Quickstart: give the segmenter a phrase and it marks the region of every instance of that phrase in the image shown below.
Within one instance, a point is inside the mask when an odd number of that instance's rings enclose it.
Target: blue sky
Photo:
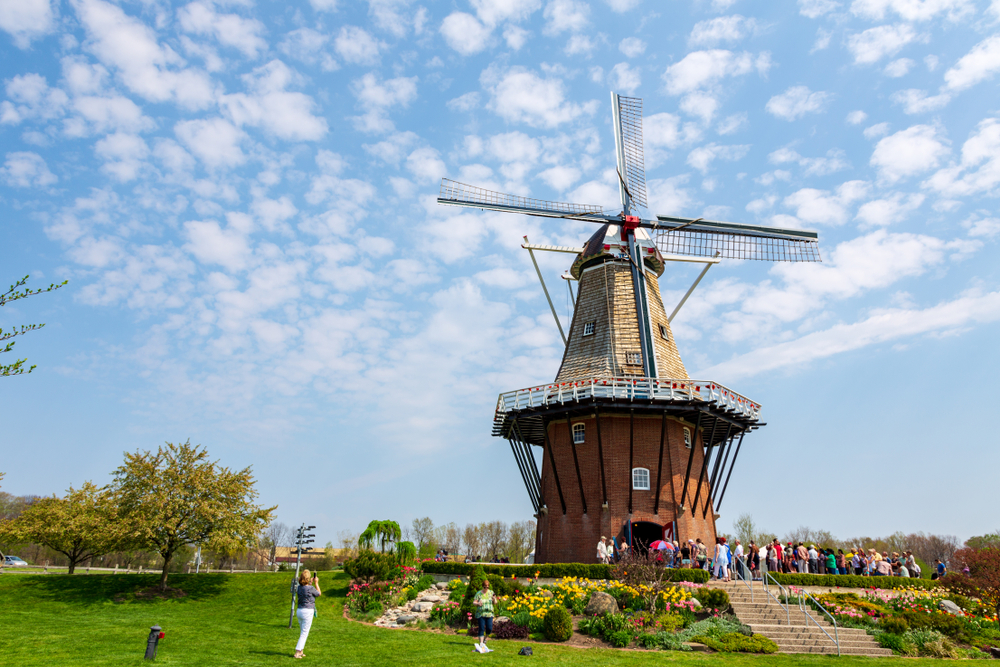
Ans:
[[[649,0],[466,0],[423,4],[406,0],[192,3],[4,0],[0,4],[0,138],[0,264],[10,282],[30,272],[34,285],[69,279],[68,288],[4,307],[0,325],[48,322],[14,348],[39,370],[0,383],[5,419],[0,464],[7,492],[49,494],[90,479],[102,484],[127,451],[190,438],[231,467],[254,466],[263,503],[278,504],[280,521],[316,523],[322,541],[378,518],[432,517],[436,523],[527,519],[531,510],[507,443],[489,435],[497,393],[553,380],[562,346],[521,241],[577,245],[595,230],[582,224],[439,207],[434,201],[441,176],[543,199],[617,205],[608,90],[643,97],[650,208],[656,213],[817,229],[825,261],[818,265],[725,261],[712,270],[673,324],[690,375],[720,382],[762,403],[767,427],[748,437],[722,509],[721,529],[742,511],[777,533],[805,524],[846,536],[920,530],[966,536],[996,529],[994,474],[1000,467],[991,390],[998,370],[1000,134],[996,74],[1000,69],[1000,0],[849,0],[653,2]],[[571,263],[565,254],[539,257],[565,321],[570,314],[560,275]],[[700,268],[672,264],[661,281],[665,303],[676,303]]]

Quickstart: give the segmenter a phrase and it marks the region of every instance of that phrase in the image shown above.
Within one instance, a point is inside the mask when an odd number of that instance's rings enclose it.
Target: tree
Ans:
[[[483,555],[487,558],[492,558],[495,556],[499,556],[507,539],[508,528],[504,521],[493,521],[480,525],[480,533],[483,537],[483,546],[487,552]]]
[[[762,531],[755,523],[750,513],[743,513],[733,522],[733,529],[736,536],[745,546],[753,542],[759,545],[758,539]]]
[[[413,519],[412,526],[411,535],[416,544],[418,551],[433,540],[434,532],[434,525],[432,519],[428,517]]]
[[[267,528],[261,540],[261,546],[265,548],[268,554],[268,562],[269,566],[273,566],[276,562],[277,548],[283,546],[289,546],[292,541],[292,530],[285,524],[281,522],[273,522]]]
[[[120,521],[109,493],[86,481],[79,490],[69,489],[64,499],[54,496],[40,499],[24,509],[17,518],[0,523],[0,538],[44,545],[66,556],[69,562],[69,574],[73,574],[77,565],[118,549],[131,538],[131,532],[127,523]]]
[[[467,524],[463,531],[462,540],[466,547],[467,557],[481,556],[482,542],[480,535],[479,528],[474,524]]]
[[[391,552],[394,543],[400,541],[402,537],[401,530],[397,522],[389,520],[380,521],[373,519],[359,537],[358,543],[361,548],[371,550],[376,542],[378,543],[380,552],[385,553],[388,547]]]
[[[157,552],[164,561],[159,587],[165,591],[171,559],[180,548],[189,544],[203,544],[210,548],[230,554],[251,547],[270,521],[275,507],[263,508],[253,504],[258,496],[250,466],[237,472],[209,460],[206,449],[190,445],[190,441],[179,445],[168,443],[154,452],[125,453],[125,464],[115,471],[111,487],[123,518],[135,528],[138,543]]]
[[[965,546],[969,548],[978,549],[984,549],[989,548],[1000,549],[1000,530],[993,533],[980,536],[974,536],[965,541]]]
[[[11,286],[7,292],[0,294],[0,307],[8,303],[42,293],[54,291],[66,285],[68,281],[57,284],[52,284],[47,288],[32,289],[28,288],[21,289],[26,283],[30,276],[26,276]],[[0,327],[0,344],[4,341],[10,341],[0,349],[0,353],[11,352],[16,342],[9,339],[40,329],[46,325],[42,324],[36,324],[16,326],[6,332]],[[25,370],[24,364],[28,359],[19,359],[12,364],[4,365],[0,364],[0,376],[11,376],[31,373],[36,368],[35,364]]]
[[[504,555],[508,557],[511,563],[522,563],[527,555],[533,547],[535,540],[535,536],[536,526],[534,521],[529,520],[520,522],[513,522],[510,526],[507,532],[507,541],[504,550]]]
[[[1000,618],[1000,549],[996,548],[975,549],[971,548],[963,548],[952,553],[951,564],[952,572],[945,576],[942,582],[944,586],[970,597],[974,597],[993,608],[995,614]],[[967,567],[968,574],[963,573]]]

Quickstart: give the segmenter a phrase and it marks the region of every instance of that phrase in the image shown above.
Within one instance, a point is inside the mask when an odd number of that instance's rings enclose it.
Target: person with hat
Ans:
[[[597,546],[597,555],[599,563],[608,564],[608,554],[607,539],[605,536],[601,536],[600,540]]]

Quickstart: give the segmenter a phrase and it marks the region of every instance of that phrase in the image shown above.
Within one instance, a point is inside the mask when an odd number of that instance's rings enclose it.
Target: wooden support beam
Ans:
[[[602,507],[608,504],[608,501],[606,485],[604,460],[600,424],[600,419],[599,412],[595,412],[595,417],[597,429],[598,442],[599,464],[601,477],[602,491]]]
[[[557,488],[557,492],[559,497],[563,514],[566,515],[567,509],[558,474],[558,469],[554,457],[551,445],[547,436],[547,425],[544,431],[544,450],[548,452],[551,467],[554,480]]]
[[[661,492],[661,484],[662,468],[664,447],[666,436],[666,414],[661,414],[661,435],[659,452],[655,501],[654,504],[654,516],[658,515]],[[673,485],[673,481],[671,478],[671,485]]]
[[[684,504],[686,500],[691,473],[694,455],[697,443],[698,433],[701,421],[702,413],[699,411],[696,425],[692,434],[691,447],[685,476],[685,480],[680,505],[681,510],[684,511]]]
[[[713,448],[712,446],[719,421],[717,418],[713,423],[711,434],[708,440],[708,447],[703,443],[703,459],[700,473],[696,488],[695,497],[692,505],[692,509],[691,513],[693,518],[699,503],[702,484],[706,470],[710,462],[711,452]]]

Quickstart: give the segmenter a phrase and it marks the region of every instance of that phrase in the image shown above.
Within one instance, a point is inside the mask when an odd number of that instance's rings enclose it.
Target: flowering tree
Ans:
[[[949,588],[970,597],[975,597],[993,608],[995,613],[1000,619],[1000,548],[987,548],[981,549],[963,548],[953,554],[951,562],[953,571],[943,579],[943,584]],[[967,567],[968,574],[963,573]]]
[[[21,289],[26,283],[29,276],[18,281],[5,292],[0,294],[0,307],[10,302],[39,294],[53,291],[66,285],[67,281],[57,284],[52,284],[47,288],[32,289],[28,288]],[[0,364],[0,376],[11,376],[31,373],[35,369],[34,365],[28,368],[23,367],[27,359],[20,359],[11,364],[4,365]],[[16,326],[6,332],[0,327],[0,343],[41,328],[46,325],[43,324],[26,325]],[[0,353],[10,352],[16,343],[12,341],[0,347]]]
[[[115,479],[110,487],[124,521],[132,526],[139,545],[157,551],[163,560],[160,588],[165,590],[170,562],[177,550],[189,544],[205,544],[210,548],[227,553],[234,553],[254,546],[271,519],[274,508],[262,508],[252,503],[257,496],[250,467],[235,472],[209,460],[207,450],[187,443],[179,445],[168,443],[155,452],[125,453],[125,463],[114,472]]]

